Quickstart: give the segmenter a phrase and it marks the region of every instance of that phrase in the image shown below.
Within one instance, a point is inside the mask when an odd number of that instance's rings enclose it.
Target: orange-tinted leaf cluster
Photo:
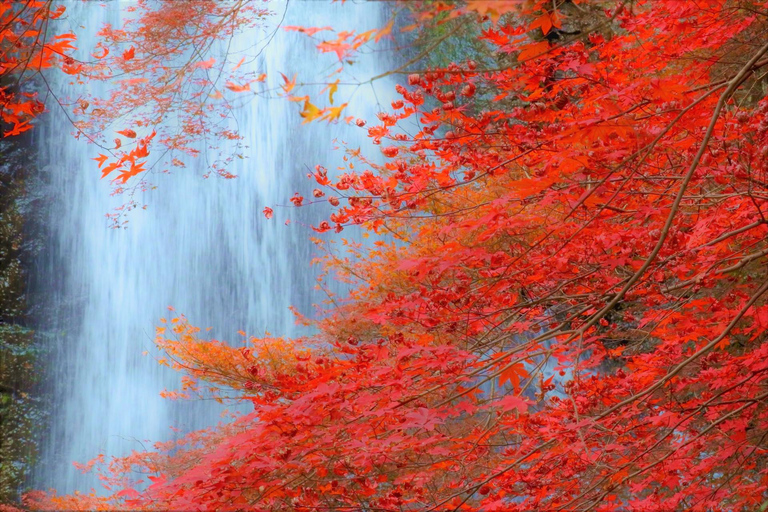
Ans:
[[[0,118],[3,124],[3,136],[7,137],[21,134],[32,128],[32,121],[45,110],[43,103],[39,100],[32,84],[42,70],[49,68],[58,67],[68,74],[78,75],[83,67],[69,55],[74,49],[75,34],[65,33],[49,38],[46,34],[56,26],[56,21],[65,13],[65,6],[37,0],[30,0],[25,2],[3,2],[0,6]]]
[[[75,127],[104,148],[112,147],[115,160],[102,169],[104,178],[116,170],[123,170],[116,180],[118,193],[131,180],[151,167],[184,166],[183,156],[195,156],[207,149],[219,151],[218,140],[225,139],[235,141],[235,154],[221,154],[218,174],[224,177],[234,177],[224,170],[225,164],[239,154],[239,135],[230,129],[225,112],[230,110],[232,94],[252,91],[252,84],[263,82],[267,75],[241,70],[244,59],[229,64],[225,58],[212,53],[216,43],[231,37],[238,31],[257,27],[269,12],[260,3],[243,1],[224,3],[195,0],[187,2],[170,2],[160,7],[145,0],[140,0],[128,8],[132,17],[120,27],[105,25],[98,34],[100,39],[93,54],[95,60],[87,64],[82,72],[84,79],[109,83],[109,92],[106,97],[89,97],[85,108],[75,109]],[[135,138],[139,132],[157,132],[155,143],[163,148],[161,161],[148,162],[147,144],[140,143],[129,152],[118,151],[127,143],[124,139],[115,139],[113,147],[106,135],[108,127],[116,125],[127,126],[119,134],[128,139]],[[174,116],[174,123],[162,123],[170,115]],[[201,146],[203,140],[211,140],[210,147]]]

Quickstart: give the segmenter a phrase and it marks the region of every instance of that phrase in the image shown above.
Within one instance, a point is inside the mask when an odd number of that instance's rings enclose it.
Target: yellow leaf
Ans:
[[[313,121],[321,115],[323,111],[305,99],[303,111],[299,114],[304,118],[303,124]]]
[[[349,104],[345,103],[337,107],[331,107],[327,109],[327,113],[322,118],[330,121],[339,119],[341,115],[342,110]]]
[[[325,92],[327,89],[329,92],[329,100],[332,105],[333,103],[333,97],[335,93],[336,93],[338,89],[339,79],[336,80],[336,81],[330,84],[321,91],[321,93]]]

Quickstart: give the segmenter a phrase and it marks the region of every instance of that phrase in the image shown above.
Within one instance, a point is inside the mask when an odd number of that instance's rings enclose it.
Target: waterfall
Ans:
[[[172,402],[158,396],[163,389],[177,389],[181,375],[159,364],[152,358],[154,330],[171,305],[197,327],[214,327],[208,335],[217,339],[239,342],[238,329],[257,336],[267,331],[280,336],[299,335],[289,304],[308,314],[324,295],[314,289],[316,275],[309,262],[315,252],[309,227],[330,213],[328,207],[275,208],[275,218],[267,222],[261,212],[264,207],[284,204],[295,191],[306,193],[314,187],[304,175],[318,163],[334,169],[341,164],[343,152],[333,148],[336,137],[352,147],[371,147],[364,129],[342,123],[330,126],[322,122],[301,126],[298,104],[279,99],[263,100],[257,97],[234,113],[248,158],[235,161],[228,170],[240,176],[235,180],[203,179],[205,158],[171,174],[153,174],[147,178],[159,188],[141,197],[149,209],[131,212],[127,229],[111,229],[105,215],[126,198],[110,196],[110,184],[102,179],[92,159],[98,152],[96,147],[73,139],[67,117],[51,100],[46,120],[35,133],[41,171],[46,173],[51,199],[46,246],[34,270],[38,287],[43,289],[48,312],[39,319],[39,331],[51,346],[49,376],[52,412],[33,486],[40,489],[55,488],[60,492],[100,488],[97,478],[74,469],[73,461],[84,462],[103,452],[107,457],[150,448],[153,442],[172,439],[171,425],[188,431],[217,423],[223,407],[213,402]],[[281,84],[280,73],[322,83],[333,70],[335,56],[319,56],[313,42],[300,33],[278,30],[257,60],[247,65],[267,74],[270,86]],[[332,26],[339,30],[363,30],[383,26],[387,20],[386,4],[345,4],[313,1],[270,4],[275,14],[268,22],[273,29],[286,10],[283,25]],[[82,25],[77,46],[84,52],[94,51],[99,27],[106,21],[119,25],[123,3],[69,5],[72,26]],[[392,85],[381,81],[373,87],[340,88],[336,96],[350,103],[345,114],[374,121],[378,100],[388,103]],[[391,67],[383,54],[372,55],[353,65],[355,77],[364,80]],[[238,35],[233,46],[254,54],[260,48],[251,32]],[[63,96],[77,97],[79,89],[62,78],[56,86]],[[95,94],[105,92],[104,84],[89,84]]]

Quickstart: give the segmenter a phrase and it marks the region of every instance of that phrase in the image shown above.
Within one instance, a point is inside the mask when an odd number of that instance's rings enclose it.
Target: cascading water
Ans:
[[[237,341],[240,328],[255,336],[269,332],[287,336],[298,334],[289,304],[307,313],[323,297],[314,290],[315,274],[309,265],[313,252],[308,225],[327,215],[328,208],[276,209],[275,218],[268,222],[260,212],[266,206],[285,204],[294,191],[311,189],[305,170],[319,163],[332,169],[341,164],[342,151],[332,151],[334,137],[347,142],[350,147],[368,146],[364,130],[351,125],[302,124],[294,102],[256,99],[235,113],[248,159],[235,161],[228,170],[240,176],[235,180],[203,179],[205,159],[173,175],[157,174],[149,178],[159,189],[144,198],[149,210],[130,213],[128,229],[110,229],[104,216],[125,199],[110,196],[110,185],[100,178],[93,160],[97,148],[73,139],[67,117],[50,102],[50,115],[37,132],[41,169],[47,173],[52,197],[48,243],[35,271],[50,311],[39,323],[40,331],[52,339],[51,368],[52,419],[33,486],[66,492],[100,487],[94,475],[82,475],[71,463],[87,461],[100,453],[110,456],[151,447],[151,442],[172,438],[171,425],[187,431],[217,423],[222,407],[215,403],[171,402],[158,396],[161,390],[178,388],[179,375],[141,354],[153,346],[154,329],[170,304],[200,327],[212,326],[212,338]],[[285,11],[284,25],[331,26],[339,30],[364,30],[386,24],[386,5],[314,2],[271,3],[275,15],[269,23],[273,29]],[[319,58],[312,41],[300,34],[279,30],[251,66],[277,84],[280,72],[322,82],[336,66],[331,59]],[[118,26],[123,4],[70,6],[72,25],[84,25],[91,35],[80,29],[79,48],[91,51],[97,43],[96,31],[106,21]],[[386,101],[392,85],[376,82],[376,95],[370,85],[348,92],[346,114],[372,120],[378,110],[377,100]],[[355,77],[364,80],[391,67],[382,57],[364,59],[354,66]],[[253,56],[266,42],[250,33],[238,35],[233,47]],[[77,86],[61,87],[66,95],[78,96]]]

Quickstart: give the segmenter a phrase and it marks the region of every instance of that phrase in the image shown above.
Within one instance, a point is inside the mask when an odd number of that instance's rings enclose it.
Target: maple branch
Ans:
[[[712,115],[711,120],[699,147],[682,182],[660,234],[657,242],[650,254],[645,260],[643,264],[632,276],[629,280],[613,299],[581,327],[579,331],[584,332],[595,324],[622,299],[647,270],[658,255],[668,236],[674,220],[686,190],[695,172],[713,134],[721,112],[726,102],[737,88],[746,78],[753,69],[754,64],[768,51],[768,44],[764,44],[742,68],[740,72],[728,82],[728,86],[721,96]]]
[[[766,281],[755,293],[750,299],[739,311],[736,315],[721,333],[721,334],[698,350],[693,354],[677,365],[660,380],[638,393],[614,405],[599,415],[596,419],[602,419],[608,416],[617,410],[649,394],[658,389],[671,379],[682,371],[686,366],[714,348],[723,340],[738,323],[746,313],[768,289],[768,281]]]
[[[671,426],[665,434],[657,439],[657,441],[637,455],[631,460],[624,464],[613,472],[613,474],[619,473],[641,459],[663,443],[663,441],[675,433],[676,429],[694,417],[699,413],[711,405],[718,405],[713,403],[716,399],[733,390],[741,386],[757,375],[753,374],[715,395],[698,407],[692,412],[678,421],[674,426]],[[580,501],[603,483],[610,478],[610,475],[606,475],[587,489],[556,510],[564,510],[568,507]]]
[[[664,456],[624,477],[621,481],[612,485],[598,497],[594,499],[592,504],[584,512],[588,512],[598,505],[602,500],[606,496],[620,485],[658,465],[665,461],[675,453],[701,438],[708,432],[724,421],[736,415],[745,409],[754,405],[767,398],[768,398],[768,391],[749,400],[749,402],[714,421],[696,436],[690,439],[678,447],[670,451]]]
[[[741,269],[751,262],[766,256],[768,256],[768,248],[741,257],[739,262],[726,268],[718,269],[714,272],[714,275],[720,275],[734,272]],[[661,291],[666,293],[701,283],[707,275],[708,270],[703,272],[692,278],[673,285],[662,288]],[[713,267],[721,263],[738,258],[738,256],[720,261],[711,266]],[[724,239],[736,234],[736,231],[742,232],[748,230],[743,228],[730,233]],[[764,224],[760,220],[757,224]]]
[[[508,465],[480,482],[464,490],[454,493],[424,512],[431,512],[436,510],[450,501],[468,492],[468,495],[458,506],[454,508],[454,512],[458,511],[461,507],[472,495],[475,492],[485,485],[513,469],[536,453],[553,444],[555,440],[551,440],[538,445],[531,450]]]

